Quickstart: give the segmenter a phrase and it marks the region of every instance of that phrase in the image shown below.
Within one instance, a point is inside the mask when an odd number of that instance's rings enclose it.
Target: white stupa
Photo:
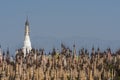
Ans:
[[[31,51],[32,47],[31,47],[30,34],[29,23],[27,18],[25,24],[25,29],[24,40],[24,44],[23,49],[24,56],[25,58],[27,52],[28,53]]]

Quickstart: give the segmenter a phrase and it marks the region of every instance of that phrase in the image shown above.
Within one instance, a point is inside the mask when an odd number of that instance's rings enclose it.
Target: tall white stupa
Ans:
[[[27,52],[28,53],[31,51],[32,47],[31,46],[30,35],[30,31],[28,19],[27,17],[25,24],[25,29],[24,40],[24,44],[23,49],[24,56],[25,58]]]

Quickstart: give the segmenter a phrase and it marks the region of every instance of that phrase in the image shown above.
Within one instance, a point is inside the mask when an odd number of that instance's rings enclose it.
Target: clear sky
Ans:
[[[11,44],[17,46],[24,41],[24,25],[26,18],[27,15],[29,18],[31,33],[31,37],[32,39],[36,37],[52,37],[62,39],[68,37],[76,37],[74,36],[81,37],[90,37],[97,38],[105,40],[120,40],[120,0],[1,0],[0,3],[0,42],[2,45],[6,45],[11,46]]]

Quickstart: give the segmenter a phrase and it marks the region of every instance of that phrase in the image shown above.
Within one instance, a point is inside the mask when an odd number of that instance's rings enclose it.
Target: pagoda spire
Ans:
[[[25,27],[25,31],[24,40],[24,44],[23,49],[24,56],[25,58],[27,52],[28,53],[31,51],[32,47],[31,47],[30,34],[29,24],[28,17],[26,18]]]
[[[0,63],[2,63],[2,56],[3,58],[2,53],[2,49],[0,44]]]
[[[29,26],[28,16],[27,15],[25,25],[28,25]]]

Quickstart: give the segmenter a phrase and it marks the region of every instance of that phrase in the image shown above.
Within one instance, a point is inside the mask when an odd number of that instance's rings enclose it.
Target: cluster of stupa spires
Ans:
[[[109,80],[107,79],[115,80],[119,80],[120,72],[119,74],[120,68],[120,51],[115,52],[117,53],[112,53],[110,49],[104,52],[101,52],[99,48],[98,49],[96,52],[93,47],[91,55],[87,50],[83,49],[85,48],[81,49],[77,54],[75,45],[73,45],[73,50],[71,50],[68,48],[66,48],[62,43],[61,49],[58,53],[54,47],[53,51],[48,54],[44,52],[44,49],[32,49],[28,54],[27,52],[25,57],[24,58],[24,53],[21,48],[17,50],[16,53],[14,60],[12,60],[11,62],[9,53],[4,53],[5,55],[2,54],[2,61],[0,64],[0,80]]]

